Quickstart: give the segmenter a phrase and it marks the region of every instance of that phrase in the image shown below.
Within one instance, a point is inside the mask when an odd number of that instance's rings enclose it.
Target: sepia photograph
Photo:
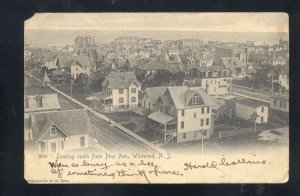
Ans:
[[[125,184],[172,183],[286,183],[289,178],[289,16],[285,13],[276,12],[196,13],[174,13],[38,13],[24,22],[24,177],[28,183],[48,184],[75,183],[121,183]]]

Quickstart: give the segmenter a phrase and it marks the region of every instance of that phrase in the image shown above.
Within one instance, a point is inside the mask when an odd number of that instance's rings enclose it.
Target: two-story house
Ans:
[[[189,83],[188,85],[192,86],[196,86],[201,88],[205,90],[209,95],[220,95],[229,93],[230,89],[230,81],[231,79],[229,71],[223,66],[215,66],[205,67],[193,66],[189,65],[188,67],[187,65],[187,78],[188,78],[187,82]]]
[[[175,87],[157,88],[147,95],[148,90],[141,101],[145,101],[144,106],[152,108],[153,113],[148,116],[148,126],[154,133],[155,139],[164,144],[165,144],[171,141],[178,143],[202,139],[208,139],[213,133],[212,116],[211,107],[213,104],[209,95],[199,88],[195,89],[191,89],[185,86],[177,86]]]
[[[42,112],[30,114],[29,118],[30,122],[30,126],[28,138],[24,139],[32,143],[32,145],[37,152],[44,153],[55,153],[63,151],[74,150],[85,148],[89,147],[89,135],[88,135],[91,131],[91,125],[86,110],[82,109],[76,110],[55,111],[47,112]]]
[[[138,106],[138,95],[141,89],[141,84],[136,78],[134,72],[125,72],[127,71],[121,72],[113,71],[109,73],[109,74],[102,83],[102,92],[98,93],[97,96],[101,103],[101,111],[110,111],[121,110],[125,109],[134,108]]]
[[[60,72],[65,72],[69,73],[72,78],[75,79],[81,74],[87,74],[89,77],[90,75],[92,65],[92,61],[90,60],[88,56],[75,56],[67,55],[63,56],[59,55],[52,61],[50,61],[45,64],[45,65],[48,69],[52,69],[62,71]]]
[[[89,76],[90,75],[91,63],[88,56],[78,56],[72,63],[70,67],[70,69],[71,77],[75,79],[80,75],[78,74],[85,74]]]

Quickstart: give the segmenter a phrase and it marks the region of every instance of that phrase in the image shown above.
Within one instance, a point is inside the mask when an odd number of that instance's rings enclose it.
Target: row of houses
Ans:
[[[154,133],[155,141],[161,144],[166,144],[170,142],[178,143],[202,139],[208,139],[214,136],[214,124],[216,120],[224,118],[238,118],[247,121],[254,121],[258,124],[264,123],[268,123],[270,117],[288,121],[289,102],[287,97],[279,95],[272,97],[271,104],[251,99],[237,97],[229,98],[225,98],[222,96],[213,97],[206,92],[204,88],[188,86],[174,86],[152,87],[141,90],[141,84],[136,78],[133,72],[111,72],[103,82],[103,91],[94,95],[96,100],[103,107],[99,110],[105,110],[110,112],[124,110],[128,110],[135,111],[141,108],[147,112],[140,114],[142,118],[146,118],[145,125],[145,131],[150,131]],[[24,96],[25,126],[25,142],[36,148],[40,152],[51,152],[53,153],[66,150],[73,150],[86,148],[89,146],[91,131],[91,127],[87,113],[84,109],[72,110],[62,110],[58,98],[57,94],[50,94],[46,92],[37,94],[31,93],[26,89],[27,95]]]

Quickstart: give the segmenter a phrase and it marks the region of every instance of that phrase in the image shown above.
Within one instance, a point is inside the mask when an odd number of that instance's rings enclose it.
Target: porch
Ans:
[[[163,145],[165,145],[170,142],[172,141],[172,144],[177,135],[177,120],[175,117],[171,116],[170,116],[159,111],[153,113],[148,116],[148,127],[152,130],[153,130],[154,137],[154,141],[155,141]]]

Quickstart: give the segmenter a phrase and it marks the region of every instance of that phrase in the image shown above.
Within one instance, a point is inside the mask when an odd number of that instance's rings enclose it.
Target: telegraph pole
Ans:
[[[70,82],[71,88],[71,99],[72,97],[72,86],[73,80],[71,78],[71,84]]]

